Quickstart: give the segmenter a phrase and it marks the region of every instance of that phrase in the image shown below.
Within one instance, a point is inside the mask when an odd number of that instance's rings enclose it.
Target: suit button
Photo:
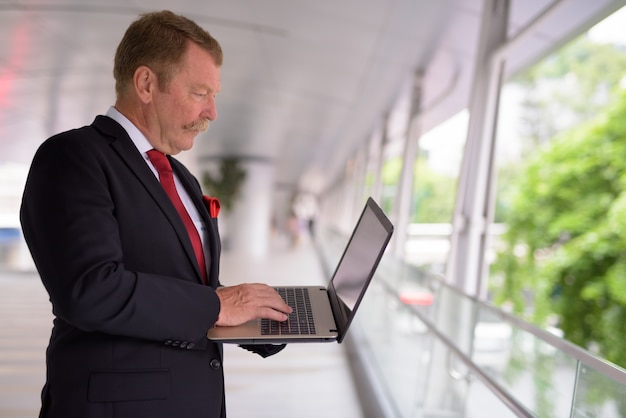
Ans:
[[[186,347],[188,343],[186,342],[181,342],[180,347],[181,348],[186,348]]]
[[[172,340],[167,340],[163,343],[167,346],[172,345]]]
[[[219,360],[215,359],[214,359],[210,361],[210,367],[215,370],[216,370],[220,369],[221,365],[221,363]]]
[[[187,349],[191,349],[196,345],[192,342],[189,342],[186,347]]]
[[[181,342],[177,340],[172,342],[172,346],[177,347],[181,344]]]

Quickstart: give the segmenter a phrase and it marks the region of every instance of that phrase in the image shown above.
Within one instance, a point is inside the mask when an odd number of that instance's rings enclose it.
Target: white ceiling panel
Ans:
[[[209,0],[201,2],[192,0],[42,0],[0,1],[0,148],[0,162],[13,161],[29,163],[37,146],[51,134],[90,123],[96,114],[102,114],[114,101],[112,71],[113,53],[128,24],[142,12],[167,8],[196,20],[221,42],[225,56],[222,72],[222,90],[218,96],[218,119],[197,139],[193,154],[201,161],[212,161],[226,154],[267,159],[275,163],[276,183],[317,191],[329,186],[355,150],[366,143],[419,67],[424,70],[423,129],[427,130],[462,109],[467,102],[479,35],[483,0]],[[565,38],[572,37],[625,3],[618,0],[563,0],[550,23],[537,28],[512,54],[508,70],[521,69]],[[551,4],[551,0],[512,0],[510,34],[515,34]]]

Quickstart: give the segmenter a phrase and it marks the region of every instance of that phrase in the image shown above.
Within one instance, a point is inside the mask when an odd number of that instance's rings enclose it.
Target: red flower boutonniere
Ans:
[[[203,197],[203,201],[208,210],[211,217],[212,218],[217,218],[221,207],[219,200],[217,198],[211,197],[204,195]]]

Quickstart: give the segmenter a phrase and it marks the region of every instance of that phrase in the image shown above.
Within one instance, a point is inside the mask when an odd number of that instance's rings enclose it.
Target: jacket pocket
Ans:
[[[171,388],[171,378],[169,370],[165,369],[156,369],[152,370],[122,371],[109,371],[95,372],[90,376],[88,388],[88,402],[107,402],[130,401],[153,400],[162,400],[166,399],[170,396]]]

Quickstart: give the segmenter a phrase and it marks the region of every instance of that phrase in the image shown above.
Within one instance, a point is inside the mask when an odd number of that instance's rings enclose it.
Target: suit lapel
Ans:
[[[210,259],[208,275],[209,285],[216,288],[218,284],[219,268],[220,246],[219,235],[217,227],[217,218],[211,218],[209,212],[202,199],[201,190],[198,190],[198,186],[196,181],[178,160],[170,157],[170,161],[173,168],[179,179],[187,191],[193,203],[197,209],[207,229],[206,236]]]
[[[168,196],[156,177],[154,175],[126,132],[118,123],[108,117],[98,116],[94,122],[94,127],[112,139],[111,146],[119,156],[136,176],[161,209],[174,229],[185,252],[189,261],[195,270],[198,282],[202,282],[198,265],[195,256],[191,242],[182,220]]]

